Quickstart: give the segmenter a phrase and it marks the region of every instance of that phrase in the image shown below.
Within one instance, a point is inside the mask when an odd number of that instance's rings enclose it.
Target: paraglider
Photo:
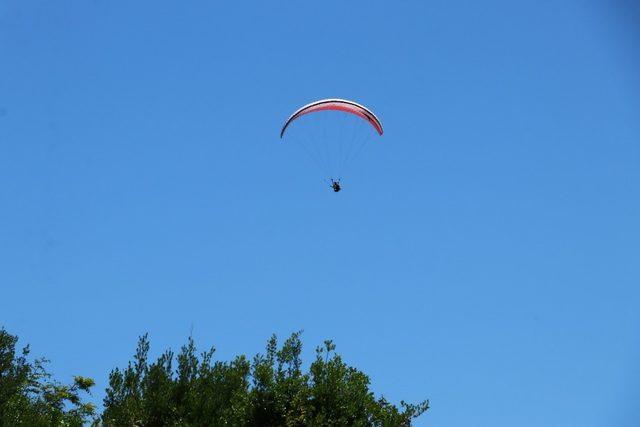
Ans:
[[[294,140],[294,145],[299,145],[316,164],[330,181],[330,187],[336,193],[341,191],[342,187],[340,181],[346,168],[360,153],[364,147],[376,134],[382,137],[383,129],[381,122],[371,110],[364,106],[353,101],[343,99],[331,98],[313,102],[303,106],[294,112],[285,122],[280,131],[280,136],[283,140],[286,132],[288,139]]]

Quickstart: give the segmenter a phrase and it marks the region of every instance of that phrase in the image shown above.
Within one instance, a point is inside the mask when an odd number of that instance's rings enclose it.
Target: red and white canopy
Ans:
[[[286,121],[281,131],[280,136],[282,138],[287,127],[297,118],[310,113],[329,110],[336,111],[344,111],[344,112],[356,115],[368,121],[375,129],[379,135],[383,134],[382,124],[372,111],[362,105],[352,101],[341,99],[325,99],[313,102],[302,107],[293,113]]]

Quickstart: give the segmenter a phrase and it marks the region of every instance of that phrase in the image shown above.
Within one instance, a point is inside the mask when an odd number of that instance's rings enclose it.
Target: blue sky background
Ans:
[[[78,373],[97,379],[96,399],[101,400],[109,369],[130,360],[138,335],[149,331],[154,351],[181,346],[191,330],[200,347],[217,346],[219,358],[261,351],[272,332],[282,337],[303,328],[307,362],[322,339],[334,339],[343,358],[371,375],[374,390],[393,401],[431,399],[432,407],[415,425],[444,426],[636,426],[640,424],[640,87],[640,14],[631,1],[362,1],[284,2],[3,0],[0,9],[0,323],[53,362],[51,368],[65,382]],[[354,99],[374,108],[385,124],[385,136],[359,159],[342,194],[332,194],[301,153],[278,141],[280,123],[298,106],[324,96]]]

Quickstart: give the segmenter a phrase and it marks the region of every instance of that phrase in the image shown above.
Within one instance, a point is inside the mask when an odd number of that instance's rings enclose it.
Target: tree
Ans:
[[[93,418],[95,414],[95,407],[90,403],[83,403],[80,392],[89,392],[94,383],[92,379],[79,376],[74,377],[74,382],[70,385],[64,385],[52,380],[44,366],[48,360],[41,358],[31,362],[28,358],[30,351],[28,346],[24,347],[20,353],[16,353],[17,336],[13,336],[1,327],[0,332],[0,426],[81,426]]]
[[[176,358],[171,351],[166,351],[153,363],[148,362],[149,340],[147,335],[140,337],[133,361],[123,370],[116,368],[110,374],[102,421],[107,426],[190,426],[213,425],[262,426],[322,426],[326,425],[393,426],[408,426],[413,418],[418,417],[428,409],[428,400],[415,405],[401,402],[400,409],[383,398],[376,398],[369,388],[370,382],[368,376],[356,369],[345,364],[335,352],[335,345],[329,340],[316,350],[316,358],[306,374],[302,369],[300,333],[294,333],[279,347],[275,335],[268,341],[265,354],[257,354],[251,362],[244,356],[238,356],[229,362],[213,361],[214,348],[198,355],[191,336]],[[173,368],[174,359],[177,359],[177,368]]]

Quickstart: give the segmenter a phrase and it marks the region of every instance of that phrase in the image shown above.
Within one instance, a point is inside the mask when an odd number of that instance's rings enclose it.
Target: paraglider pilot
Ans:
[[[335,180],[331,179],[331,188],[332,188],[334,192],[338,192],[341,190],[341,186],[340,185],[339,180]]]

